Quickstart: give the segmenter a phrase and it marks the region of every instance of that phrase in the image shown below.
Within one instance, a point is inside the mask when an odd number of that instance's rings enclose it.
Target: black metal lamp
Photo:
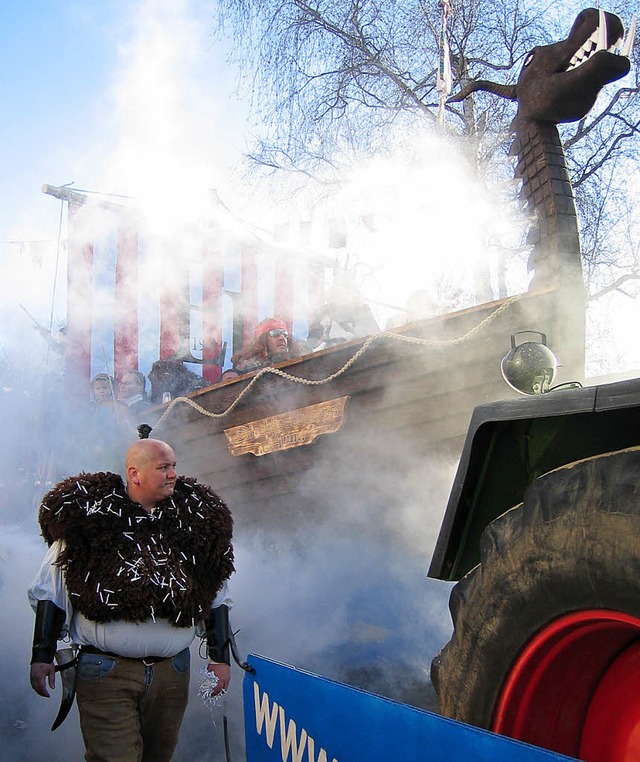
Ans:
[[[542,394],[549,391],[554,381],[558,365],[558,360],[546,344],[546,334],[536,331],[521,331],[511,335],[511,349],[501,361],[501,370],[503,377],[509,386],[519,393],[529,395]],[[533,334],[540,337],[540,341],[524,341],[518,345],[517,338],[523,334]]]

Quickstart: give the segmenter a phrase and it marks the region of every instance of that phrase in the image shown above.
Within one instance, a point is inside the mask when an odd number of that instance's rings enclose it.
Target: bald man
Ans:
[[[126,484],[114,473],[81,474],[61,482],[44,497],[38,516],[49,550],[28,593],[36,618],[30,678],[33,689],[46,698],[55,684],[54,656],[59,638],[65,633],[79,649],[76,688],[86,759],[94,762],[163,762],[172,758],[188,699],[191,644],[197,634],[207,639],[208,667],[218,679],[216,693],[227,688],[230,679],[228,609],[231,603],[226,582],[233,571],[232,520],[227,506],[209,487],[176,474],[176,459],[172,448],[162,440],[148,439],[136,441],[126,453]]]

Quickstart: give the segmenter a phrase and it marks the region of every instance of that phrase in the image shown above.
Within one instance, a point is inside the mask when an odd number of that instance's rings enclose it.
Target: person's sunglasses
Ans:
[[[280,329],[273,329],[268,332],[269,336],[273,338],[281,336],[288,338],[288,333],[286,330]]]

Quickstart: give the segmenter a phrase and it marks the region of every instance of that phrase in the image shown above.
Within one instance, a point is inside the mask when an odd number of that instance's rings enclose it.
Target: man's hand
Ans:
[[[47,681],[50,689],[55,689],[55,667],[53,663],[34,662],[31,666],[30,671],[30,682],[33,689],[41,696],[49,698],[50,694],[47,688]]]
[[[222,691],[227,689],[230,682],[231,674],[230,665],[223,663],[210,662],[207,666],[207,671],[215,674],[218,679],[218,683],[212,695],[217,695]]]

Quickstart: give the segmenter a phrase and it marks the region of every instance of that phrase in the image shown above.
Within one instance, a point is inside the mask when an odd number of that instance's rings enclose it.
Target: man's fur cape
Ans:
[[[102,622],[116,620],[140,622],[159,617],[166,618],[178,627],[190,627],[206,617],[217,592],[233,572],[232,519],[228,507],[211,489],[188,478],[178,476],[173,496],[162,501],[151,515],[130,499],[120,475],[107,473],[81,474],[64,480],[46,495],[40,507],[39,520],[43,536],[49,545],[58,540],[65,541],[58,563],[63,571],[72,606],[91,620]]]

